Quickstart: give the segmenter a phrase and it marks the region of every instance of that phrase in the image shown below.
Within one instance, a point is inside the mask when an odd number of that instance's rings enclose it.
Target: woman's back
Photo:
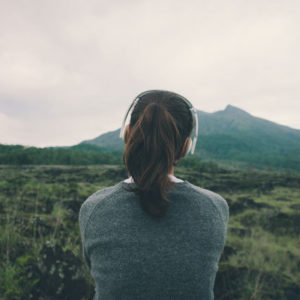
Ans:
[[[171,202],[166,215],[162,218],[153,218],[141,209],[138,197],[124,188],[129,186],[136,187],[135,183],[126,183],[122,181],[114,186],[98,191],[89,197],[82,205],[79,218],[84,254],[95,282],[96,290],[95,299],[203,299],[208,300],[214,298],[213,290],[216,273],[218,269],[218,263],[226,241],[226,233],[229,215],[229,208],[224,198],[214,192],[195,186],[187,181],[181,182],[174,182],[174,188],[167,190],[167,197]]]

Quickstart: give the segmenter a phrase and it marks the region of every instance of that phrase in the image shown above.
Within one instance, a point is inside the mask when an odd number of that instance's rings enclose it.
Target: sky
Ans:
[[[73,145],[120,127],[126,110],[137,94],[148,89],[164,89],[179,93],[189,99],[197,109],[207,112],[223,110],[229,104],[240,108],[255,116],[300,130],[300,1],[276,0],[199,0],[195,1],[157,0],[42,0],[0,0],[0,143],[30,145],[40,147]]]

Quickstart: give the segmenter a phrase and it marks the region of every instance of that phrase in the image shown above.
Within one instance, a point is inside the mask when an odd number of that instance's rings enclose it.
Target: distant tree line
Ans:
[[[5,165],[56,165],[88,165],[99,164],[122,165],[122,151],[104,148],[91,144],[81,144],[69,147],[49,147],[43,148],[31,147],[27,147],[20,145],[4,145],[0,144],[0,164]],[[300,152],[295,150],[287,152],[276,153],[276,151],[263,151],[260,153],[253,151],[252,153],[246,150],[242,151],[236,147],[219,147],[219,150],[209,148],[211,144],[208,142],[200,147],[201,151],[197,151],[194,156],[189,156],[180,160],[178,166],[198,168],[202,169],[205,162],[205,168],[213,169],[218,172],[221,171],[216,164],[236,166],[239,168],[252,168],[274,170],[272,169],[300,171]]]
[[[21,145],[0,145],[0,164],[9,165],[27,165],[31,164],[36,165],[40,165],[44,164],[49,165],[82,165],[105,164],[122,164],[122,156],[120,152],[108,151],[93,145],[81,145],[70,147],[61,148],[61,147],[42,148],[32,147],[25,147]]]

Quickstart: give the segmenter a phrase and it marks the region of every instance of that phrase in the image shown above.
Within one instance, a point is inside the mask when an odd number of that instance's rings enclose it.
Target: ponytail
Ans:
[[[126,136],[126,142],[123,157],[123,161],[129,173],[133,178],[138,188],[130,188],[139,198],[142,209],[154,217],[163,217],[166,213],[170,202],[167,198],[166,193],[166,189],[173,188],[173,184],[168,176],[176,159],[180,158],[183,141],[174,118],[163,104],[155,102],[150,102],[146,106],[130,129],[130,134]]]

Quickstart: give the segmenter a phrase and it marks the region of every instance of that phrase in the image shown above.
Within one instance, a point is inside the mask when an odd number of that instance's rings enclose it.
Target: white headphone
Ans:
[[[189,152],[194,153],[198,136],[198,118],[196,109],[193,106],[190,101],[189,101],[184,97],[176,93],[168,91],[162,90],[149,90],[139,94],[133,101],[130,106],[125,115],[120,132],[120,137],[125,143],[125,138],[126,134],[125,129],[127,124],[126,123],[128,116],[133,110],[136,104],[140,98],[147,94],[159,92],[168,92],[183,100],[188,106],[191,112],[193,119],[193,129],[187,143],[187,149],[184,155],[184,156],[188,154]],[[191,136],[194,135],[193,140],[192,140]]]

